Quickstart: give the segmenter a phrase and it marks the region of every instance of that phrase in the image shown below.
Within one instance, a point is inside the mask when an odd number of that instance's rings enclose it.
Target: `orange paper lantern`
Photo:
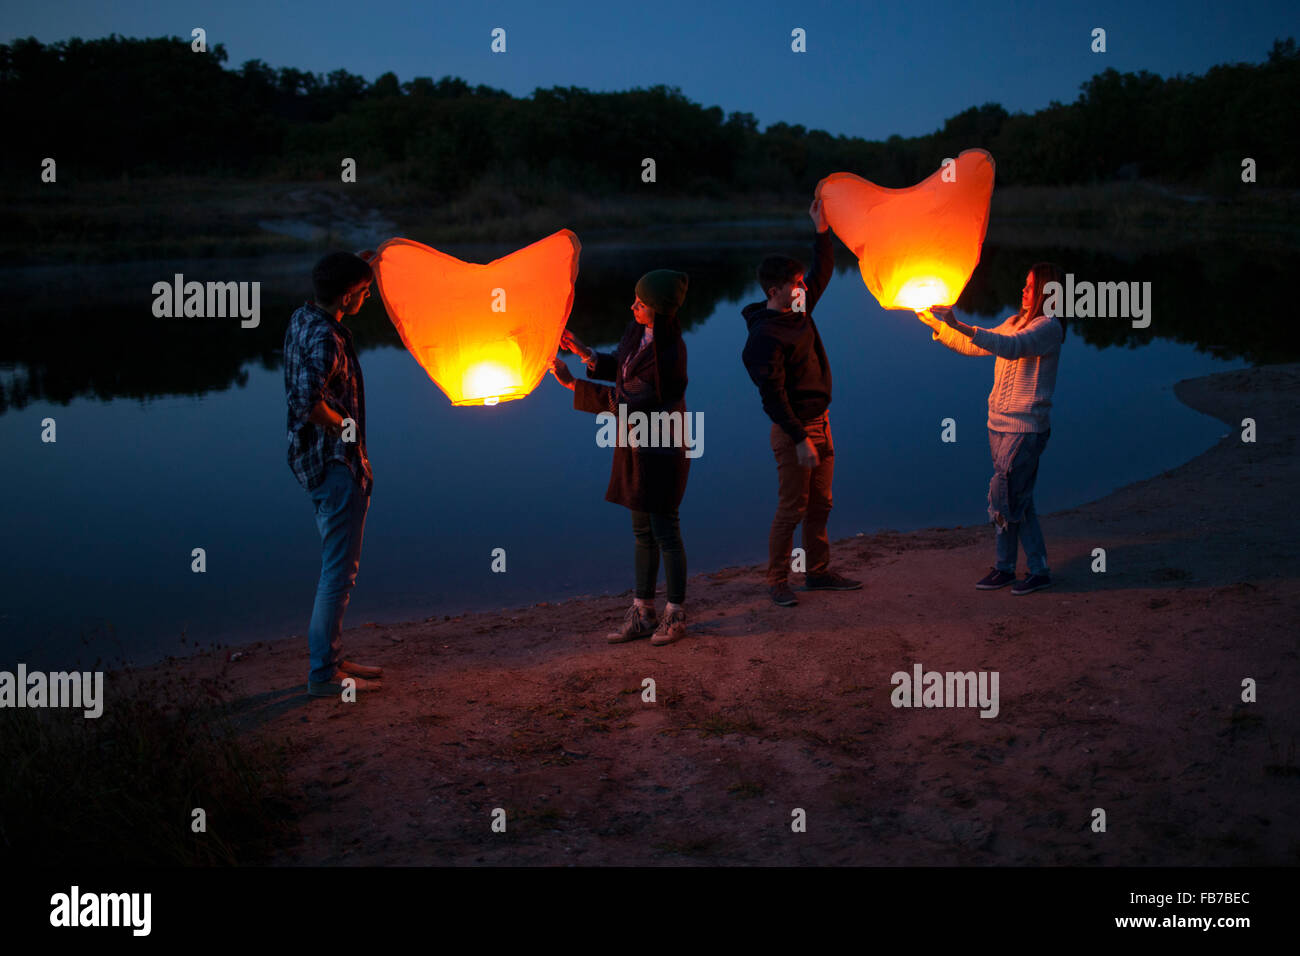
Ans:
[[[581,243],[572,231],[563,230],[486,265],[466,262],[411,240],[396,237],[381,244],[372,262],[385,308],[408,350],[455,405],[490,405],[527,396],[538,384],[553,361],[572,306]]]
[[[983,149],[968,150],[917,185],[901,189],[884,188],[850,173],[834,173],[820,181],[816,191],[831,229],[858,257],[863,280],[883,308],[922,311],[936,305],[953,306],[978,262],[987,226],[995,171],[993,157]]]

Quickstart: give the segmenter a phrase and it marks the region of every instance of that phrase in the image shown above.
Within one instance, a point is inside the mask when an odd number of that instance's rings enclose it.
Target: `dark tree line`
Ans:
[[[325,75],[250,60],[234,71],[221,44],[200,55],[178,38],[131,39],[115,36],[91,41],[76,39],[45,45],[31,38],[0,46],[0,116],[10,140],[0,163],[9,173],[32,174],[47,155],[84,177],[150,176],[169,173],[316,177],[350,155],[367,171],[449,195],[488,174],[527,187],[561,186],[602,196],[640,188],[641,160],[653,154],[660,189],[682,195],[728,195],[759,191],[807,192],[827,172],[848,169],[886,185],[906,186],[935,170],[943,158],[975,145],[991,150],[998,162],[999,184],[1076,184],[1139,176],[1180,183],[1239,183],[1243,156],[1257,160],[1260,183],[1291,187],[1300,184],[1300,56],[1294,40],[1277,41],[1263,63],[1216,66],[1200,77],[1105,71],[1085,82],[1073,104],[1053,103],[1033,114],[1011,114],[995,103],[969,108],[926,136],[870,141],[777,122],[761,131],[754,115],[701,106],[670,86],[609,93],[556,87],[523,98],[451,77],[400,80],[390,72],[371,82],[340,69]]]

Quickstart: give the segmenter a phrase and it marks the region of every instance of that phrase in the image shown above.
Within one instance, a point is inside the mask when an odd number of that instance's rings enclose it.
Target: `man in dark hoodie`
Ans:
[[[788,584],[794,530],[802,521],[807,590],[856,590],[863,585],[831,571],[827,521],[832,505],[833,446],[828,416],[831,393],[831,369],[811,312],[834,273],[833,251],[821,200],[814,200],[809,212],[817,230],[812,267],[805,275],[803,264],[789,256],[770,255],[759,265],[758,278],[767,299],[747,305],[743,310],[749,333],[742,359],[762,398],[762,407],[772,421],[771,444],[777,463],[779,484],[778,507],[770,530],[767,581],[772,601],[783,607],[799,603]]]

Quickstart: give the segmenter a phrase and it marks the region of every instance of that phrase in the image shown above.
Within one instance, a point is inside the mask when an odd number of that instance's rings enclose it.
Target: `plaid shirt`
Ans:
[[[350,330],[314,303],[306,303],[294,312],[287,329],[284,346],[284,368],[287,399],[288,461],[291,469],[301,484],[310,491],[323,481],[326,465],[333,460],[347,465],[368,496],[374,482],[365,446],[365,403],[363,377]],[[309,412],[323,400],[331,410],[356,422],[355,441],[344,441],[341,434],[308,421]]]

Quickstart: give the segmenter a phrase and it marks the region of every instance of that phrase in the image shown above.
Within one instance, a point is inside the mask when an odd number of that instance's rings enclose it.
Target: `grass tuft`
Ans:
[[[106,674],[104,711],[98,719],[85,719],[79,710],[5,710],[0,746],[0,856],[15,865],[214,866],[260,863],[298,836],[285,777],[286,747],[239,732],[232,718],[229,686],[224,679],[141,679],[129,670]],[[199,807],[206,812],[206,833],[192,832],[192,811]]]

